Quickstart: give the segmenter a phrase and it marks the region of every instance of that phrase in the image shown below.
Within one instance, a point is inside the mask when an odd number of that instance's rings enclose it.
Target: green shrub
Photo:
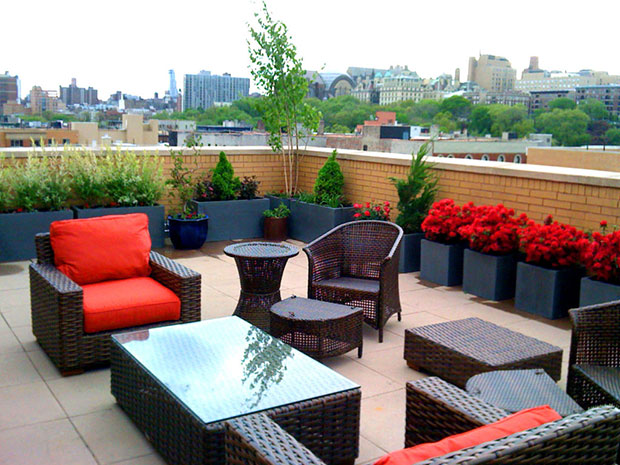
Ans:
[[[399,198],[397,206],[399,214],[396,219],[396,223],[401,226],[406,234],[418,232],[421,232],[421,224],[433,203],[438,190],[437,185],[438,179],[434,171],[432,171],[432,165],[426,162],[425,158],[428,154],[430,150],[430,143],[426,142],[421,146],[416,155],[412,155],[412,160],[409,172],[406,179],[399,179],[391,177],[390,179],[395,185]]]
[[[234,170],[231,164],[228,160],[225,153],[222,151],[219,155],[219,161],[213,170],[212,168],[212,185],[217,199],[222,200],[230,200],[236,198],[241,185],[239,178],[234,176]]]
[[[11,209],[13,202],[13,190],[14,168],[11,166],[7,166],[0,169],[0,213],[9,211]]]
[[[51,211],[60,210],[68,206],[68,200],[71,192],[69,180],[65,168],[64,157],[52,158],[46,156],[38,157],[30,155],[23,166],[16,167],[13,173],[13,189],[14,193],[13,208],[18,211]]]
[[[203,144],[196,144],[190,139],[185,145],[193,150],[193,167],[189,167],[184,164],[183,149],[177,151],[170,149],[170,154],[173,164],[170,174],[170,178],[165,181],[166,185],[171,186],[168,194],[170,198],[175,198],[179,200],[181,204],[180,212],[176,213],[176,218],[182,219],[186,219],[193,214],[191,209],[190,202],[196,193],[197,189],[195,185],[194,176],[199,169],[198,160],[198,148]]]
[[[127,151],[114,153],[108,152],[101,162],[101,167],[107,200],[111,206],[125,206],[152,205],[160,199],[163,194],[164,182],[161,175],[161,169],[156,159],[148,156],[139,157],[133,152]]]
[[[104,172],[99,164],[97,155],[90,151],[84,150],[70,153],[68,159],[68,170],[70,177],[70,186],[76,200],[86,208],[103,205],[106,201],[106,189],[104,176]]]
[[[277,208],[266,210],[262,213],[264,217],[280,218],[287,218],[291,212],[289,208],[285,204],[281,203],[276,207]]]
[[[339,164],[336,159],[337,152],[335,149],[318,173],[314,188],[315,202],[319,204],[339,207],[343,200],[344,177]]]

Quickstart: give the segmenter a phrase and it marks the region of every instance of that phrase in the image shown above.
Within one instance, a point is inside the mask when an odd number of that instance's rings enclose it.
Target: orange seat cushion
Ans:
[[[89,333],[132,327],[164,321],[180,320],[180,299],[169,289],[151,278],[145,277],[134,278],[90,284],[82,286],[83,292],[84,332]]]
[[[549,422],[561,419],[560,415],[550,407],[546,405],[521,411],[506,417],[494,423],[487,425],[459,434],[447,437],[438,442],[422,444],[390,453],[376,461],[374,465],[412,465],[436,457],[508,436],[512,434],[536,427]]]
[[[142,213],[137,214],[117,215],[84,219],[66,220],[53,222],[50,226],[50,240],[54,255],[55,265],[64,274],[80,285],[95,283],[110,280],[149,276],[151,271],[149,263],[149,256],[151,248],[151,241],[148,229],[148,216]]]

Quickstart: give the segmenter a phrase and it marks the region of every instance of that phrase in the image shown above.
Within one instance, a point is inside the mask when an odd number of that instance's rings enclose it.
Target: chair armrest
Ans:
[[[151,277],[174,292],[178,296],[181,301],[181,318],[182,322],[200,321],[201,317],[200,311],[201,305],[201,274],[182,265],[152,250],[150,254]]]
[[[422,443],[439,441],[445,437],[467,431],[496,421],[508,415],[508,413],[470,395],[459,388],[436,377],[429,377],[406,384],[406,417],[405,446],[410,447]]]
[[[586,365],[617,366],[620,359],[620,300],[606,303],[573,309],[569,311],[572,327],[569,361],[569,365]]]
[[[226,464],[263,465],[324,465],[324,463],[309,450],[264,414],[256,414],[225,421],[225,450]]]
[[[75,355],[79,353],[79,342],[83,332],[83,293],[82,288],[52,265],[39,263],[34,263],[29,266],[31,306],[32,330],[40,345],[61,370],[69,370],[80,365]]]

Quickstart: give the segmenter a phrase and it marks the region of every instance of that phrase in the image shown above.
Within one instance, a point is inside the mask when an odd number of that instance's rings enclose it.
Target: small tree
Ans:
[[[198,146],[203,146],[196,144],[191,138],[185,145],[193,150],[193,167],[185,166],[183,156],[183,148],[176,150],[170,150],[170,154],[173,164],[170,174],[170,178],[165,181],[166,185],[170,186],[169,195],[172,198],[177,198],[180,202],[180,211],[177,218],[187,218],[191,213],[190,202],[194,196],[196,188],[196,182],[194,176],[199,169],[198,160]]]
[[[409,172],[406,179],[399,179],[391,177],[390,179],[395,185],[399,197],[399,201],[397,205],[399,212],[396,222],[407,234],[421,231],[421,225],[434,201],[438,189],[437,186],[438,179],[435,173],[431,170],[432,165],[426,162],[425,158],[428,154],[430,150],[430,143],[426,142],[421,146],[416,155],[412,155],[412,160]]]
[[[339,207],[343,199],[344,177],[339,164],[336,158],[338,151],[334,150],[323,166],[318,172],[314,187],[315,203],[327,205],[333,207]]]
[[[234,170],[227,158],[225,152],[221,151],[219,155],[219,161],[213,170],[212,168],[212,185],[216,195],[219,200],[230,200],[235,199],[240,188],[241,184],[239,177],[234,177]]]
[[[269,144],[275,152],[280,152],[282,156],[286,191],[290,196],[297,189],[299,161],[299,141],[307,136],[309,132],[317,130],[320,117],[319,111],[304,101],[308,90],[308,84],[306,80],[301,58],[297,56],[297,50],[292,42],[285,24],[272,18],[264,1],[260,13],[254,13],[259,27],[248,26],[253,43],[248,42],[248,48],[251,65],[251,74],[257,86],[264,96],[260,102],[259,107],[266,129],[270,133]]]

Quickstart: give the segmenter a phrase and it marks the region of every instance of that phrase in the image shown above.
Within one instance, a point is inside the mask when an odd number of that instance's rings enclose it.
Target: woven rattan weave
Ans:
[[[30,285],[32,329],[37,341],[63,375],[81,373],[86,367],[108,364],[110,359],[110,335],[119,330],[85,334],[83,327],[82,288],[55,268],[53,253],[50,243],[49,234],[37,234],[35,240],[37,255],[37,263],[30,265]],[[150,253],[151,277],[173,291],[181,301],[181,311],[180,320],[158,323],[149,327],[191,322],[200,320],[201,284],[201,275],[155,252]]]
[[[547,404],[562,416],[566,416],[584,411],[581,407],[563,391],[559,387],[542,369],[530,369],[528,370],[505,370],[482,373],[474,376],[467,381],[466,386],[467,392],[511,413]]]
[[[299,249],[292,245],[285,243],[251,242],[229,245],[224,250],[225,254],[234,258],[236,263],[240,279],[241,290],[237,306],[233,314],[240,317],[269,333],[269,310],[271,306],[281,300],[280,287],[283,272],[288,259],[298,255]]]
[[[573,329],[572,334],[569,361],[569,368],[567,384],[567,391],[582,407],[587,408],[597,405],[608,404],[620,405],[620,300],[607,303],[574,309],[569,311]]]
[[[505,465],[566,465],[570,464],[611,465],[615,463],[620,433],[620,410],[614,407],[606,406],[575,414],[550,423],[502,438],[421,462],[418,465],[474,464]],[[493,407],[438,378],[431,377],[407,384],[406,448],[420,442],[438,440],[448,435],[465,432],[475,427],[494,422],[508,414]],[[317,457],[308,456],[308,450],[299,444],[296,439],[280,429],[264,416],[256,415],[226,423],[226,463],[234,465],[316,465],[321,463]]]
[[[123,334],[114,336],[111,375],[112,392],[118,403],[169,464],[188,465],[201,464],[224,465],[224,421],[262,412],[328,464],[353,463],[358,454],[361,393],[358,385],[237,317],[228,317],[189,324]]]
[[[340,225],[316,239],[303,249],[309,259],[308,298],[355,306],[363,309],[365,322],[378,331],[379,342],[383,341],[383,329],[389,317],[396,313],[400,322],[401,316],[398,275],[400,244],[403,233],[400,227],[392,223],[381,221],[356,221]]]
[[[405,331],[405,341],[404,358],[413,369],[421,369],[438,376],[460,387],[464,387],[467,380],[476,374],[496,370],[542,368],[556,381],[560,379],[561,371],[562,349],[539,340],[496,325],[478,318],[468,318],[459,320],[412,328]]]
[[[270,310],[271,318],[271,335],[280,339],[290,345],[312,357],[318,359],[343,354],[358,347],[358,358],[362,357],[363,339],[362,331],[363,319],[363,312],[361,308],[302,298],[293,296],[274,305]]]

